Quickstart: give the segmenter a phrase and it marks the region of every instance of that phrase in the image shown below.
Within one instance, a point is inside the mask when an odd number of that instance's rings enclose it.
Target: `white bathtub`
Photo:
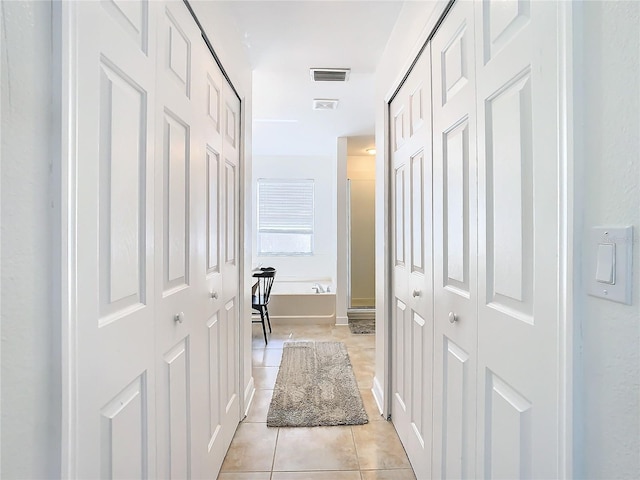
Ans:
[[[276,280],[272,289],[270,302],[268,307],[270,319],[280,323],[335,323],[335,287],[325,280],[299,282],[301,281],[280,281]],[[318,283],[325,289],[329,286],[329,292],[316,293],[312,287]]]

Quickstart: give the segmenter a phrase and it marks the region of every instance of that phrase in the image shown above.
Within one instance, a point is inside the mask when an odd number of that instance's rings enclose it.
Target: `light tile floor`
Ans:
[[[353,335],[347,326],[321,325],[273,325],[273,332],[269,338],[269,344],[265,348],[261,325],[255,323],[253,330],[253,370],[256,392],[248,415],[239,426],[221,469],[220,480],[416,480],[409,462],[392,424],[381,417],[371,391],[374,372],[375,352],[375,337],[371,335]],[[266,418],[280,362],[284,342],[298,340],[341,341],[346,345],[369,419],[367,425],[303,428],[266,428]]]

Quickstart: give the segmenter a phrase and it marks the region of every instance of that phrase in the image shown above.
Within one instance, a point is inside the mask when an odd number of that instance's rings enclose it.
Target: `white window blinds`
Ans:
[[[288,180],[258,179],[258,253],[264,255],[274,254],[283,255],[305,255],[312,254],[313,250],[314,216],[314,180]]]

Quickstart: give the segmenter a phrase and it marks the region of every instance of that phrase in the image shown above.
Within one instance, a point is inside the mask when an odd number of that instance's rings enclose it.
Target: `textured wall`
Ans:
[[[59,343],[58,329],[52,309],[52,210],[50,206],[51,118],[51,2],[4,2],[0,4],[2,19],[2,70],[1,85],[2,97],[1,232],[2,388],[2,461],[0,478],[51,478],[59,475],[60,395],[59,360],[56,356]]]
[[[579,287],[577,317],[583,319],[578,331],[582,338],[581,361],[577,381],[583,385],[577,396],[582,402],[577,411],[578,447],[583,440],[583,451],[578,451],[576,477],[608,479],[637,478],[640,473],[640,177],[640,3],[635,1],[623,2],[584,2],[583,72],[579,73],[583,83],[583,102],[579,92],[577,121],[583,137],[578,146],[583,148],[583,155],[578,155],[576,162],[581,172],[577,178],[578,220],[583,226],[575,232],[579,249],[581,238],[587,239],[590,227],[633,225],[635,238],[633,304],[629,306],[587,296],[581,281],[580,264],[576,273]]]

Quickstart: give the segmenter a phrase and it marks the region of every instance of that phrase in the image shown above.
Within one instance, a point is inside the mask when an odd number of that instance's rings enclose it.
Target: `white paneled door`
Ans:
[[[478,433],[477,475],[487,478],[557,478],[559,469],[559,414],[558,410],[559,346],[559,201],[558,84],[558,36],[557,23],[559,2],[507,2],[491,1],[478,6],[476,14],[476,61],[478,140]]]
[[[426,50],[420,57],[412,72],[390,105],[390,113],[393,171],[393,207],[394,211],[393,272],[394,295],[391,333],[393,362],[392,383],[392,416],[397,431],[409,455],[418,478],[429,478],[431,464],[432,411],[431,407],[432,383],[433,308],[431,227],[432,197],[431,112],[430,55]]]
[[[391,356],[392,418],[419,479],[436,478],[556,478],[561,475],[560,378],[559,316],[560,228],[558,101],[558,2],[509,1],[455,2],[390,105],[391,180],[393,226],[393,299]],[[431,105],[423,103],[432,117],[431,131],[415,135],[411,93],[421,81],[427,86],[430,78]],[[420,170],[414,160],[422,154],[431,160]],[[433,203],[417,200],[418,190],[428,199],[433,191]],[[424,257],[416,256],[415,244],[424,244]],[[416,171],[422,172],[422,186],[416,186]],[[432,66],[423,65],[430,51]],[[421,257],[424,271],[417,268]]]
[[[196,77],[201,74],[195,67],[200,56],[201,43],[196,42],[198,31],[188,12],[179,3],[167,3],[153,12],[157,15],[157,97],[155,111],[156,172],[155,195],[156,218],[155,231],[155,269],[157,282],[155,291],[156,349],[157,466],[159,478],[191,478],[194,474],[194,454],[201,440],[196,437],[200,399],[192,394],[202,378],[198,372],[203,367],[201,358],[196,358],[204,319],[199,315],[203,292],[198,288],[203,272],[200,255],[202,234],[199,230],[205,203],[204,190],[198,182],[202,177],[204,149],[200,142],[199,112],[195,104],[201,102],[201,92],[197,87]]]
[[[450,479],[475,478],[476,382],[477,330],[477,187],[475,78],[474,11],[475,2],[464,1],[455,3],[432,40],[433,76],[434,236],[434,317],[435,329],[433,350],[434,354],[434,453],[433,472],[434,478]]]
[[[239,277],[238,273],[240,177],[240,102],[204,44],[199,29],[182,1],[115,1],[77,2],[64,6],[77,34],[71,42],[77,74],[76,115],[72,118],[77,140],[77,160],[70,171],[75,237],[76,321],[69,326],[68,443],[65,449],[68,476],[78,478],[215,478],[240,418],[239,377]]]
[[[76,14],[78,40],[75,44],[77,76],[75,124],[76,134],[76,161],[69,178],[75,209],[75,280],[77,293],[70,298],[71,309],[75,295],[76,310],[69,328],[70,372],[67,412],[69,418],[69,472],[77,478],[157,478],[156,463],[155,393],[156,389],[154,334],[157,320],[153,307],[156,278],[154,274],[154,155],[156,30],[146,2],[78,2],[70,6]]]

